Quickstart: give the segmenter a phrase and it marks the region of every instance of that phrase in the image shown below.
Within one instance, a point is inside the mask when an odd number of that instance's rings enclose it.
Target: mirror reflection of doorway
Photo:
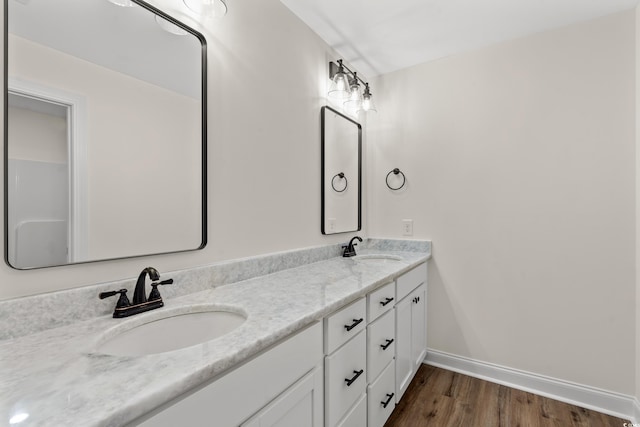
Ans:
[[[69,262],[70,186],[69,159],[69,127],[71,106],[30,95],[10,91],[8,99],[8,114],[11,125],[8,129],[8,139],[20,143],[12,145],[7,158],[8,197],[11,201],[8,217],[9,263],[19,268],[25,268],[65,264]]]

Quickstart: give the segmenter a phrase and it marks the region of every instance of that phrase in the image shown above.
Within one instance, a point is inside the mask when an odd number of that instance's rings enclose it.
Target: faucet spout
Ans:
[[[362,242],[362,238],[358,237],[360,236],[354,236],[349,242],[347,246],[343,246],[344,251],[343,253],[343,257],[351,257],[356,256],[355,247],[358,244],[353,242],[356,240]]]
[[[143,303],[147,301],[146,292],[145,280],[147,273],[151,280],[155,281],[159,280],[160,276],[158,272],[155,268],[151,267],[146,267],[140,274],[137,280],[132,303],[134,305]]]

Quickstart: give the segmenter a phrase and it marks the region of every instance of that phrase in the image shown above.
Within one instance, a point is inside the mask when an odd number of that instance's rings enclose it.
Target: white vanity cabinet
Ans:
[[[396,370],[395,386],[396,402],[398,402],[406,390],[409,384],[415,375],[426,354],[426,292],[427,264],[425,263],[399,277],[396,282],[397,298],[398,302],[395,307],[396,333],[396,358],[395,362]]]
[[[426,293],[427,265],[424,263],[328,316],[235,369],[183,396],[131,424],[147,427],[203,426],[236,427],[383,427],[417,371],[426,354]]]
[[[225,374],[184,397],[180,397],[132,424],[147,427],[203,426],[230,427],[320,427],[324,426],[323,415],[323,331],[321,321],[311,326],[289,338],[237,368]]]

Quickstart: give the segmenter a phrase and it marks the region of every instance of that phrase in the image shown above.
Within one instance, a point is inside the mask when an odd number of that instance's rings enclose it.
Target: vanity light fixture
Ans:
[[[183,0],[184,4],[192,11],[202,16],[207,17],[219,17],[223,16],[227,13],[227,9],[226,0]]]
[[[327,96],[333,99],[344,102],[344,107],[353,112],[360,112],[377,111],[372,101],[372,96],[369,84],[356,74],[358,73],[351,70],[344,64],[342,58],[336,62],[329,62],[329,76],[332,81]],[[363,84],[364,86],[364,91],[361,90]]]

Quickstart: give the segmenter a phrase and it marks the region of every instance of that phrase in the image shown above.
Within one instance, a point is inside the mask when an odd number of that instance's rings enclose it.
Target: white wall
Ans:
[[[0,295],[2,299],[136,276],[142,268],[152,264],[161,272],[208,264],[215,261],[291,249],[346,241],[350,235],[323,236],[320,231],[320,109],[327,86],[328,61],[336,59],[326,44],[277,0],[248,0],[233,3],[226,17],[198,24],[208,40],[209,121],[208,162],[209,230],[207,247],[200,251],[29,271],[16,271],[4,264],[0,265]],[[189,17],[180,1],[159,0],[152,3],[187,21]],[[152,204],[140,204],[150,216],[157,207]]]
[[[401,237],[401,219],[414,219],[414,237],[434,239],[429,302],[429,348],[626,394],[635,394],[635,302],[635,15],[630,11],[409,68],[380,77],[373,85],[380,114],[369,122],[370,235],[382,237]],[[383,177],[396,166],[405,172],[408,182],[406,190],[395,193],[386,188]]]
[[[9,150],[9,158],[66,164],[68,160],[67,155],[67,125],[66,118],[50,114],[46,114],[19,107],[9,107],[9,119],[13,124],[9,129],[9,140],[14,141]]]

